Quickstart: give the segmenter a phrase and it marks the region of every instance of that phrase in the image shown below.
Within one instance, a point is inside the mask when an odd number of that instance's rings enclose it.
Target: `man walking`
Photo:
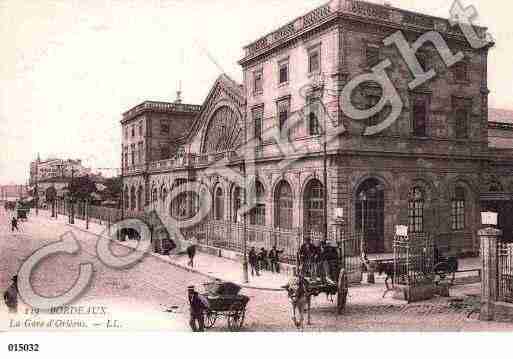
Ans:
[[[273,246],[273,247],[269,253],[269,255],[271,271],[272,272],[280,273],[279,258],[280,254],[284,253],[283,252],[283,250],[279,251],[280,250],[277,250],[276,246]]]
[[[188,286],[188,296],[190,307],[190,320],[189,325],[190,323],[191,329],[195,332],[204,332],[204,313],[208,308],[207,304],[202,299],[197,291],[195,291],[195,286]]]
[[[251,272],[252,276],[254,276],[256,271],[256,275],[259,276],[258,260],[258,256],[254,247],[251,247],[251,248],[248,255],[249,263],[251,267]]]
[[[15,314],[18,312],[18,288],[17,286],[18,278],[16,274],[12,279],[12,283],[11,284],[4,294],[4,300],[6,305],[9,309],[9,312]]]
[[[187,248],[187,252],[189,259],[188,265],[192,268],[194,267],[194,258],[196,254],[196,246],[193,244]]]
[[[14,215],[11,221],[11,231],[14,232],[14,230],[18,231],[18,232],[20,231],[18,227],[18,221],[16,217]]]

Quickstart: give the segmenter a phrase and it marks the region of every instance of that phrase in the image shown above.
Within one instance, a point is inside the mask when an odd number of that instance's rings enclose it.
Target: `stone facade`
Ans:
[[[300,230],[304,233],[323,232],[324,189],[326,188],[328,229],[333,229],[335,209],[343,208],[349,232],[364,231],[368,242],[368,250],[375,253],[391,251],[395,225],[408,224],[411,230],[430,232],[450,252],[479,253],[478,233],[483,189],[498,181],[501,185],[497,191],[513,191],[512,150],[490,149],[488,145],[487,64],[488,47],[478,50],[471,48],[461,33],[445,20],[360,1],[337,0],[320,7],[247,46],[242,60],[243,84],[239,85],[222,74],[199,110],[191,113],[190,126],[176,127],[170,159],[157,161],[151,150],[146,150],[145,167],[135,168],[124,178],[126,207],[144,209],[131,201],[141,189],[145,194],[146,209],[153,208],[164,218],[172,215],[170,194],[179,182],[188,181],[205,183],[212,201],[211,219],[236,221],[239,197],[236,182],[220,170],[238,171],[243,167],[255,175],[263,191],[258,201],[259,208],[251,217],[251,222],[262,227]],[[364,132],[369,123],[350,119],[340,106],[343,88],[353,79],[372,70],[373,66],[387,59],[391,62],[387,73],[404,106],[398,118],[390,127],[376,135],[366,136]],[[411,44],[428,31],[439,31],[452,53],[463,52],[465,58],[454,68],[447,68],[433,43],[427,41],[418,52],[425,70],[435,69],[438,76],[411,91],[409,85],[414,78],[395,45],[384,46],[383,40],[399,30]],[[381,97],[380,86],[367,81],[353,91],[352,104],[361,109],[372,107]],[[249,140],[254,141],[249,158],[242,162],[240,145]],[[165,114],[170,122],[179,121],[175,109]],[[383,120],[391,108],[386,108],[372,120]],[[280,140],[284,135],[289,138],[287,151]],[[137,120],[125,115],[124,127]],[[153,118],[150,110],[143,117]],[[298,119],[292,127],[290,119]],[[331,139],[323,146],[325,137]]]

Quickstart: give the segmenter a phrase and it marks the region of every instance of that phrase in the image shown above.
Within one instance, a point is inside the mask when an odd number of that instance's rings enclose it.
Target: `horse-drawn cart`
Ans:
[[[241,329],[244,323],[246,311],[246,307],[249,301],[249,297],[238,294],[241,288],[233,283],[216,281],[211,283],[204,283],[206,293],[202,294],[202,297],[206,299],[208,306],[205,317],[205,328],[212,328],[218,319],[222,318],[226,318],[229,329],[233,331]]]

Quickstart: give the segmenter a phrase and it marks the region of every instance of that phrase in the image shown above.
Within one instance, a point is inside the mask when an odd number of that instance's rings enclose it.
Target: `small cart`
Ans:
[[[246,312],[246,307],[249,301],[249,297],[238,294],[241,288],[233,283],[216,281],[211,283],[205,283],[204,285],[207,292],[201,295],[208,301],[208,309],[205,318],[205,327],[209,329],[213,327],[218,319],[223,317],[227,319],[228,328],[232,331],[240,330],[243,326]]]

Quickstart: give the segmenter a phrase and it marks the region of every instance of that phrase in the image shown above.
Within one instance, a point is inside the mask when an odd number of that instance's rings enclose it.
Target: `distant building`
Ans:
[[[29,181],[30,185],[35,185],[36,181],[41,182],[41,181],[62,179],[71,178],[72,176],[72,171],[74,171],[73,176],[78,177],[92,174],[91,168],[87,168],[82,165],[82,160],[78,159],[61,159],[53,158],[42,161],[38,158],[37,160],[30,163],[30,176]]]
[[[14,184],[10,185],[4,185],[0,186],[0,201],[5,200],[13,200],[21,198],[27,198],[29,195],[29,187],[26,185],[17,185]]]

